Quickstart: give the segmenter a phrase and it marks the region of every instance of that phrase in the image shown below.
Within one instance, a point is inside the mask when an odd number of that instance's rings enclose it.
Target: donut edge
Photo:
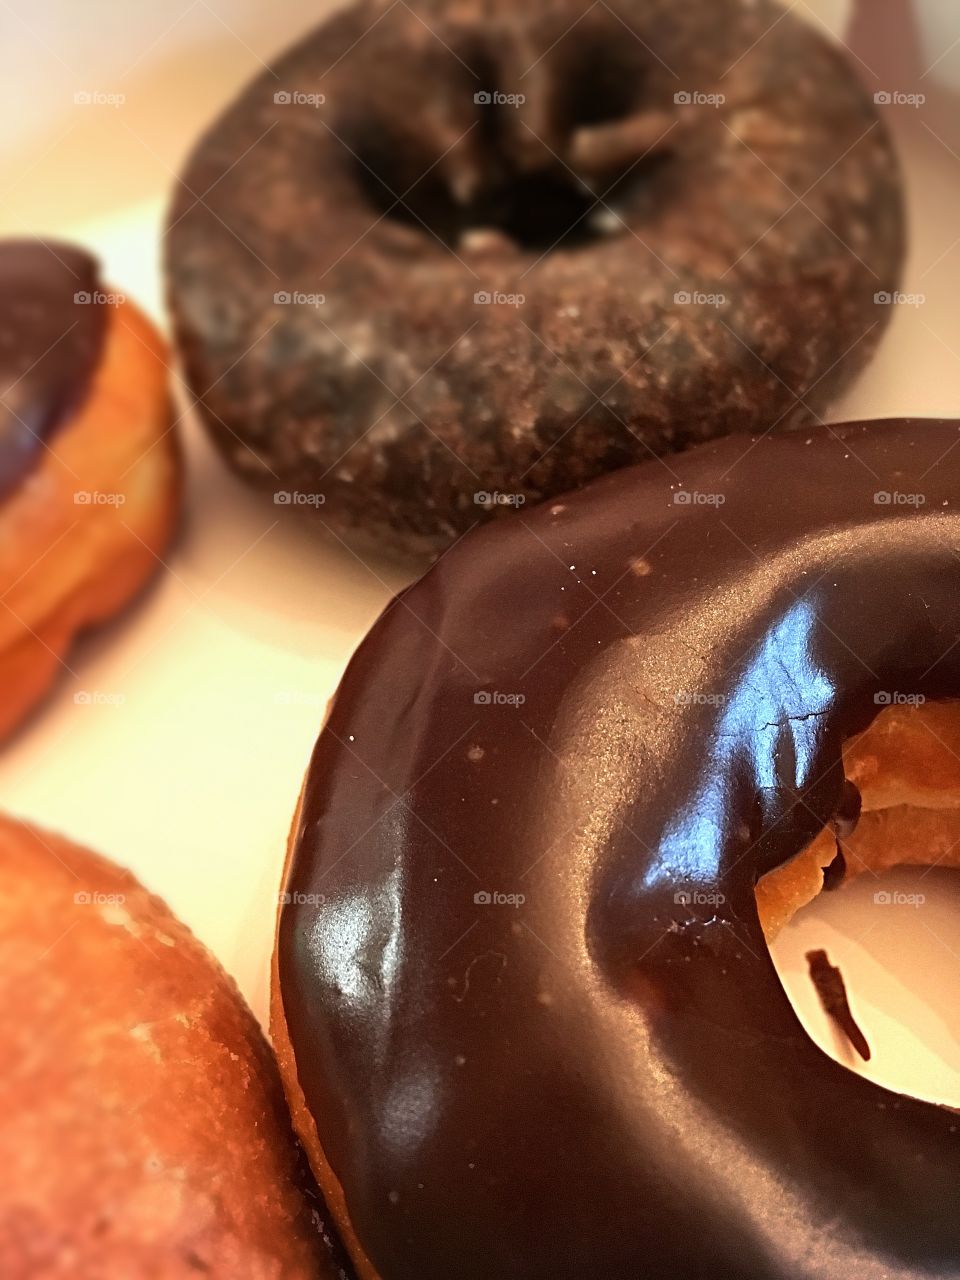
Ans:
[[[382,1280],[366,1254],[351,1220],[344,1191],[325,1154],[316,1119],[310,1110],[299,1080],[295,1054],[284,1010],[279,968],[279,933],[284,904],[283,897],[291,873],[299,824],[310,771],[309,765],[304,776],[288,835],[274,934],[269,1011],[269,1033],[295,1132],[303,1148],[335,1227],[356,1271],[358,1280]],[[328,702],[320,732],[326,723],[334,697]]]
[[[286,1213],[290,1234],[296,1234],[298,1258],[285,1241],[277,1245],[277,1260],[290,1280],[334,1275],[324,1264],[329,1246],[326,1219],[318,1219],[313,1183],[286,1109],[279,1070],[267,1036],[232,974],[172,906],[130,867],[59,831],[26,818],[0,810],[0,848],[5,853],[12,846],[25,851],[26,872],[20,875],[21,884],[32,876],[65,883],[68,896],[78,883],[85,890],[123,891],[125,910],[129,909],[137,926],[147,925],[169,937],[157,953],[146,941],[141,942],[149,954],[147,980],[170,1004],[178,1002],[163,985],[170,980],[170,963],[164,963],[167,946],[176,948],[192,969],[203,972],[207,980],[202,1025],[210,1042],[216,1040],[217,1018],[211,1015],[214,1009],[229,1019],[246,1055],[241,1065],[255,1081],[267,1111],[266,1128],[252,1129],[276,1157],[277,1180],[261,1184],[269,1189],[288,1190],[300,1204],[299,1211]],[[220,1097],[242,1110],[250,1097],[250,1084],[240,1073],[219,1084]],[[191,1034],[189,1056],[183,1060],[192,1068],[202,1062]],[[180,1071],[179,1058],[169,1057],[166,1069]],[[4,1225],[5,1197],[0,1194],[0,1231]],[[124,1008],[115,1021],[121,1026],[129,1011]],[[48,875],[44,868],[48,861],[53,868]],[[271,1108],[277,1124],[269,1120]]]
[[[16,638],[0,647],[0,742],[12,736],[54,691],[72,648],[84,634],[109,623],[125,611],[156,576],[179,524],[184,486],[182,449],[176,430],[170,380],[170,349],[154,322],[134,303],[126,299],[109,318],[104,348],[89,394],[66,422],[33,474],[34,488],[20,488],[0,507],[0,521],[14,519],[14,534],[31,558],[36,550],[35,538],[44,528],[32,515],[51,502],[56,506],[66,499],[57,473],[70,468],[58,455],[65,445],[68,455],[88,448],[95,458],[98,442],[118,429],[143,437],[144,446],[119,478],[129,490],[146,481],[149,497],[131,516],[126,532],[111,537],[109,557],[94,556],[86,573],[36,618],[17,618]],[[7,590],[26,585],[32,568],[60,543],[58,537]],[[120,379],[131,375],[124,358],[132,350],[138,355],[129,386]],[[56,555],[43,571],[57,577]],[[143,416],[127,424],[122,417],[127,411]],[[147,461],[155,450],[162,452],[159,460]]]

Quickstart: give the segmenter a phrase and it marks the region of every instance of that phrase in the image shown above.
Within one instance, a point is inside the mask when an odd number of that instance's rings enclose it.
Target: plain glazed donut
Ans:
[[[0,817],[0,1033],[2,1125],[0,1129],[0,1274],[7,1280],[179,1280],[200,1276],[229,1280],[344,1280],[351,1274],[328,1231],[322,1204],[293,1134],[273,1056],[234,984],[182,923],[126,871],[60,838]]]
[[[902,711],[901,703],[957,697],[960,678],[960,423],[902,420],[713,442],[669,461],[626,470],[467,537],[387,609],[352,661],[332,705],[309,769],[291,843],[278,934],[273,1032],[296,1124],[362,1276],[392,1280],[552,1280],[602,1275],[605,1280],[896,1280],[960,1276],[960,1145],[955,1112],[881,1088],[829,1059],[804,1032],[776,973],[764,937],[820,886],[852,822],[851,788],[862,786],[868,826],[876,803],[934,859],[944,851],[904,815],[935,803],[958,826],[960,718],[955,708]],[[758,909],[757,881],[779,867],[786,882]]]
[[[178,187],[167,235],[169,295],[187,376],[213,435],[233,465],[284,502],[314,506],[335,533],[382,548],[434,553],[486,515],[570,489],[605,471],[731,432],[790,427],[820,413],[866,362],[891,312],[874,299],[895,290],[904,246],[898,170],[886,133],[849,67],[812,26],[769,0],[539,0],[519,6],[515,0],[367,0],[336,15],[248,87],[197,146]]]
[[[174,531],[179,508],[180,460],[171,415],[166,347],[153,325],[126,299],[103,286],[96,262],[85,252],[57,242],[0,240],[0,738],[9,734],[40,701],[59,675],[76,634],[118,613],[156,572]]]

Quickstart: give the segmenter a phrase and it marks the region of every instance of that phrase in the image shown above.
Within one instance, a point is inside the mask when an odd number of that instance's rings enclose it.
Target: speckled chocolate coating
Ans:
[[[95,302],[100,277],[97,262],[84,251],[61,243],[11,239],[0,241],[0,498],[11,492],[32,468],[50,437],[84,399],[103,348],[105,329],[105,309]]]
[[[471,534],[389,607],[353,659],[331,709],[308,774],[279,933],[279,978],[299,1079],[361,1244],[382,1280],[713,1280],[898,1280],[960,1276],[960,1119],[954,1111],[898,1095],[848,1071],[812,1044],[789,1002],[765,944],[753,888],[760,875],[796,855],[835,816],[851,813],[840,742],[873,719],[878,691],[957,697],[960,674],[960,422],[868,423],[751,440],[735,436],[601,479],[580,492]]]
[[[433,552],[498,507],[477,505],[476,493],[520,494],[528,502],[574,487],[604,471],[733,431],[785,428],[820,412],[868,359],[891,311],[873,296],[895,288],[902,254],[902,215],[897,168],[885,130],[840,54],[805,22],[768,0],[555,0],[518,6],[515,0],[423,0],[409,5],[377,0],[340,13],[256,80],[205,136],[187,166],[173,205],[168,245],[170,296],[188,378],[221,445],[238,469],[271,489],[324,494],[322,517],[334,531],[393,548]],[[520,105],[475,103],[493,93],[523,95]],[[477,293],[509,300],[477,304]]]

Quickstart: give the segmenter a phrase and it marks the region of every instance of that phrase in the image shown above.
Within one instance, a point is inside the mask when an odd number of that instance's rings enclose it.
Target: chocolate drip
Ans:
[[[836,854],[830,863],[822,868],[823,874],[823,890],[829,892],[838,889],[844,882],[847,870],[846,858],[839,837],[837,837],[836,846]]]
[[[0,240],[0,498],[7,496],[36,465],[45,444],[85,398],[102,350],[105,328],[105,308],[96,301],[99,282],[97,261],[81,250],[58,243],[29,240]]]
[[[830,864],[823,868],[823,887],[825,891],[831,891],[840,887],[844,881],[847,870],[846,860],[842,841],[853,833],[859,821],[862,804],[862,800],[859,790],[849,779],[844,780],[840,801],[830,823],[836,837],[836,854]]]

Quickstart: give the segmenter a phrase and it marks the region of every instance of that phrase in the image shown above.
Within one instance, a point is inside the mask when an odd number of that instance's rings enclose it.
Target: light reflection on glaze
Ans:
[[[793,760],[790,789],[801,792],[807,783],[817,740],[818,718],[830,708],[836,690],[828,675],[818,665],[813,650],[813,633],[817,618],[811,602],[798,600],[763,638],[755,655],[725,702],[708,755],[699,788],[667,830],[643,882],[646,889],[671,880],[712,882],[719,874],[731,819],[731,795],[736,772],[746,765],[751,784],[767,813],[771,806],[764,793],[776,793],[784,788],[783,765]],[[785,734],[792,749],[786,750]]]
[[[390,1079],[386,1089],[380,1120],[380,1130],[383,1138],[399,1161],[409,1160],[430,1137],[439,1114],[441,1083],[438,1066],[428,1053],[423,1053],[409,1062],[389,1065],[386,1069]]]
[[[369,936],[373,913],[369,902],[360,894],[338,900],[331,908],[320,913],[315,920],[309,945],[318,971],[343,998],[352,1003],[363,1000],[367,993],[369,975],[360,961],[364,951],[365,939]]]
[[[402,909],[401,870],[397,866],[383,881],[374,898],[368,892],[345,895],[325,901],[312,930],[311,950],[318,970],[351,1008],[361,1010],[370,1005],[381,1007],[390,996],[399,965]]]

